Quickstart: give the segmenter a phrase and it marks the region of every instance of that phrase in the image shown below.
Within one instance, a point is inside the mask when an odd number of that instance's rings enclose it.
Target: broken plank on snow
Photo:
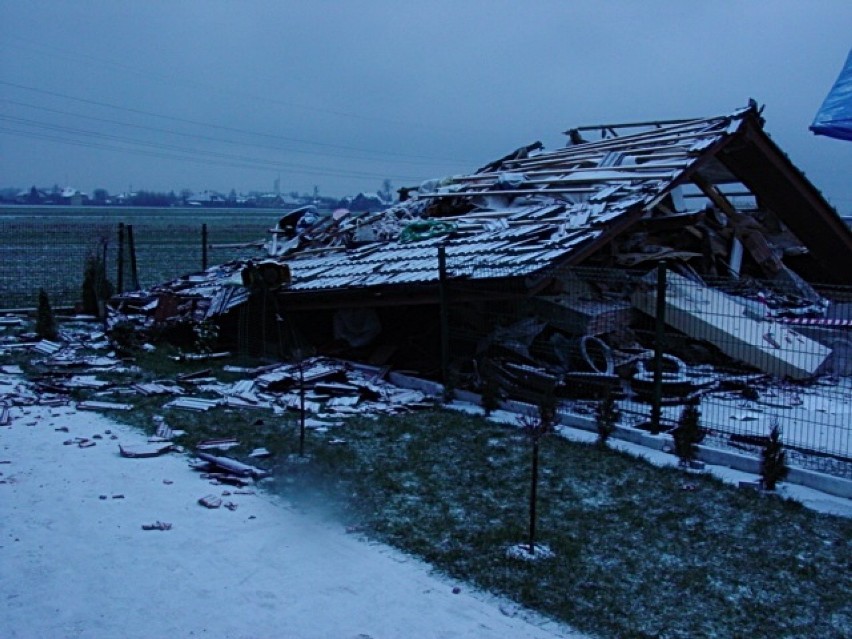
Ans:
[[[77,408],[83,410],[117,410],[128,411],[133,409],[133,405],[129,404],[111,402],[95,401],[85,401],[77,403]]]
[[[225,438],[221,438],[209,439],[201,441],[196,444],[196,449],[201,450],[217,449],[224,450],[239,445],[238,440],[234,437],[229,437]]]
[[[198,411],[207,411],[220,405],[220,401],[207,399],[186,397],[187,398],[179,398],[167,403],[162,407],[167,408],[173,408]]]
[[[198,452],[197,457],[202,460],[236,475],[244,477],[250,476],[256,479],[267,476],[268,472],[262,469],[239,462],[239,461],[224,457],[220,457],[202,452]]]
[[[175,449],[175,445],[170,442],[159,443],[144,445],[137,445],[127,446],[119,445],[120,456],[128,458],[147,458],[159,456]]]

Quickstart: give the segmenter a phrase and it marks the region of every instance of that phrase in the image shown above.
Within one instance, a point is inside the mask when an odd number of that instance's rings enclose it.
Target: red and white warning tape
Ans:
[[[840,327],[852,327],[852,319],[837,319],[815,318],[792,318],[778,317],[772,319],[780,323],[792,325],[811,326]]]

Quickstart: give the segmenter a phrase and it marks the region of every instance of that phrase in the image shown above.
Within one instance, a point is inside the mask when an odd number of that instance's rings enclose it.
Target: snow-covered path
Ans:
[[[73,411],[72,407],[12,409],[13,425],[0,428],[0,537],[0,635],[6,639],[44,637],[154,637],[383,639],[388,638],[528,638],[581,637],[569,629],[432,573],[427,565],[385,546],[369,543],[345,531],[343,525],[306,515],[265,494],[235,494],[236,488],[209,485],[188,467],[186,457],[174,454],[148,459],[120,458],[117,444],[142,444],[142,434],[98,414]],[[207,494],[221,495],[225,488],[232,492],[222,498],[237,508],[208,510],[196,502]],[[95,447],[81,448],[63,441],[99,434]],[[142,524],[171,523],[170,530],[142,530]]]

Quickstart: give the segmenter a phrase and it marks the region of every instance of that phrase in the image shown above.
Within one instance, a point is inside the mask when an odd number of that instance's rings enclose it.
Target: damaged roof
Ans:
[[[525,147],[473,173],[425,183],[418,188],[411,199],[371,216],[344,219],[332,229],[282,252],[275,258],[288,264],[292,281],[280,294],[310,305],[310,294],[322,294],[323,303],[330,303],[329,292],[341,303],[342,297],[405,286],[410,294],[412,285],[437,285],[439,277],[438,246],[445,246],[447,277],[482,282],[496,278],[525,278],[555,266],[578,264],[640,220],[689,212],[688,198],[696,198],[735,215],[725,191],[730,186],[737,196],[747,195],[770,207],[810,250],[827,275],[852,272],[852,236],[836,212],[763,132],[763,121],[755,103],[745,108],[720,117],[630,125],[606,125],[569,130],[569,146],[546,153],[539,142]],[[584,141],[581,134],[600,130],[601,140]],[[419,224],[421,233],[406,234],[406,229]]]
[[[247,279],[244,262],[221,265],[152,290],[171,301],[144,296],[139,302],[165,316],[189,305],[196,319],[223,313],[248,299],[244,286],[258,281],[275,290],[287,309],[436,303],[440,294],[439,247],[443,247],[446,278],[470,282],[469,295],[533,294],[545,287],[554,268],[580,265],[614,241],[624,241],[630,233],[652,228],[679,232],[703,216],[718,218],[770,272],[782,268],[779,252],[786,249],[814,282],[847,283],[852,272],[852,233],[837,213],[764,131],[761,110],[753,103],[726,115],[699,119],[588,126],[567,130],[568,145],[548,152],[539,141],[521,148],[469,174],[428,181],[415,188],[400,189],[409,198],[379,212],[336,211],[323,216],[314,208],[287,213],[270,232],[269,260],[281,273],[264,272],[259,280]],[[761,232],[755,232],[754,212],[769,216],[785,234],[785,246],[768,244]],[[682,250],[680,256],[699,256]]]

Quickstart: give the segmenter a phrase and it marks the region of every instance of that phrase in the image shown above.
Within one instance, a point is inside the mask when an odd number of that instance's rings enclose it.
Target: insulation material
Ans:
[[[746,316],[744,306],[723,293],[695,283],[675,273],[668,273],[667,280],[665,319],[667,324],[694,338],[711,342],[727,355],[777,377],[799,380],[813,376],[831,353],[830,349],[774,321],[759,321]],[[653,287],[647,290],[637,290],[632,297],[633,304],[642,311],[654,317],[656,305],[656,291]]]

